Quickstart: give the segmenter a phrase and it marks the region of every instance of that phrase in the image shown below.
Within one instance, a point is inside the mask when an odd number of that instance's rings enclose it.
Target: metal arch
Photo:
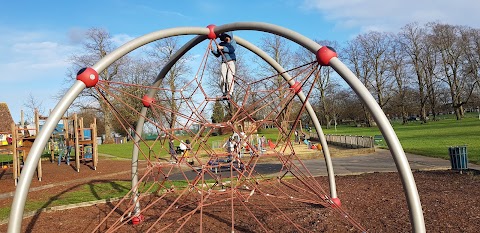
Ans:
[[[337,198],[335,179],[334,173],[333,166],[331,159],[330,153],[326,139],[316,114],[307,98],[302,89],[296,94],[304,104],[305,102],[305,107],[311,118],[317,132],[317,136],[319,137],[323,150],[322,150],[326,164],[329,181],[330,193],[331,198]],[[259,56],[279,73],[280,73],[284,80],[292,86],[295,84],[295,80],[283,69],[284,68],[262,50],[254,45],[243,39],[234,35],[236,41],[241,45]]]
[[[297,95],[305,106],[314,124],[323,149],[322,151],[325,159],[329,181],[330,194],[331,198],[337,198],[335,179],[330,153],[326,139],[315,112],[302,90]],[[239,37],[234,35],[235,40],[242,46],[254,53],[260,57],[279,73],[281,74],[285,81],[291,85],[295,84],[294,79],[283,69],[284,68],[262,50],[249,42]],[[162,69],[158,75],[152,87],[159,87],[161,82],[174,64],[187,52],[202,41],[206,39],[206,36],[202,35],[196,37],[188,42],[177,51]],[[140,205],[138,201],[136,201],[138,197],[138,165],[138,148],[134,146],[132,156],[132,189],[135,206],[133,213],[134,215],[138,215],[140,211]],[[134,139],[136,145],[140,140],[139,134],[140,136],[143,131],[143,127],[147,110],[147,107],[142,107],[141,114],[142,114],[137,122],[136,130],[137,134]],[[147,93],[148,97],[153,97],[157,91],[157,89],[152,89]]]
[[[179,49],[165,65],[159,73],[153,84],[150,86],[155,87],[159,87],[163,80],[166,75],[179,59],[191,49],[198,44],[207,38],[205,35],[200,35],[187,42],[186,44]],[[132,213],[136,216],[140,214],[140,203],[137,201],[139,193],[138,190],[138,157],[139,152],[138,147],[133,146],[132,157],[132,172],[131,174],[132,180],[131,184],[133,197],[133,203],[135,203],[135,206]],[[145,121],[145,118],[148,108],[144,106],[141,110],[139,118],[136,125],[136,129],[135,129],[137,133],[134,138],[134,145],[138,144],[140,141],[140,135],[142,134]],[[147,96],[151,98],[159,91],[154,88],[148,91]]]
[[[404,188],[410,213],[410,218],[414,232],[425,232],[425,225],[420,200],[413,176],[409,164],[402,147],[388,120],[383,112],[371,95],[352,72],[337,58],[333,58],[329,61],[332,68],[337,71],[357,94],[362,101],[368,108],[378,125],[389,147],[400,175],[401,180]],[[42,147],[46,144],[49,136],[53,131],[55,125],[63,115],[68,107],[78,95],[86,87],[82,82],[76,81],[74,84],[59,102],[46,122],[44,127],[37,137],[29,154],[30,159],[26,163],[19,181],[12,205],[12,210],[10,214],[10,220],[8,228],[8,233],[20,232],[23,214],[26,198],[36,164],[40,157]],[[105,57],[95,64],[92,68],[98,72],[102,71],[112,63],[133,50],[143,45],[156,40],[172,36],[197,34],[198,35],[206,35],[210,32],[208,28],[185,27],[162,30],[150,33],[133,40],[122,46]],[[217,33],[236,30],[255,30],[273,33],[291,40],[306,48],[315,54],[321,46],[309,39],[291,30],[271,24],[252,22],[240,22],[220,26],[215,29]]]
[[[407,158],[399,141],[399,140],[386,116],[376,101],[366,88],[349,68],[338,59],[334,57],[330,61],[330,65],[338,74],[342,76],[349,85],[356,93],[368,108],[376,122],[389,147],[401,178],[407,201],[410,213],[410,219],[412,223],[413,232],[426,232],[423,213],[417,188]]]
[[[77,80],[55,107],[36,138],[28,155],[29,159],[25,163],[18,182],[12,205],[9,219],[8,232],[13,233],[20,232],[26,198],[29,190],[36,166],[40,158],[40,156],[44,148],[57,124],[68,108],[82,91],[86,88],[85,84],[81,81]]]
[[[18,182],[11,209],[7,233],[16,233],[20,232],[23,218],[23,214],[28,191],[30,187],[36,165],[40,158],[41,153],[56,125],[68,108],[78,96],[86,87],[84,83],[77,80],[55,107],[39,133],[28,155],[29,159],[26,161]],[[180,35],[206,35],[210,32],[208,28],[192,27],[177,28],[161,30],[144,35],[125,44],[103,58],[95,64],[92,68],[99,73],[101,72],[114,62],[128,53],[141,46],[162,38]]]
[[[350,86],[361,100],[367,107],[375,120],[390,149],[393,158],[400,176],[405,193],[409,210],[410,217],[413,232],[426,232],[423,213],[417,188],[407,158],[399,141],[393,129],[381,108],[366,88],[358,79],[353,72],[338,59],[334,57],[330,61],[330,65]],[[217,27],[216,31],[222,32],[234,30],[257,30],[272,33],[283,37],[289,39],[294,42],[315,53],[322,47],[312,40],[307,38],[296,32],[276,25],[256,22],[238,22]]]

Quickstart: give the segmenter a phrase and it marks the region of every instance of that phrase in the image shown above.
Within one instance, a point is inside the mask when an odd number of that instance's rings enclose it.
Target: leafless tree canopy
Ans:
[[[342,44],[335,41],[316,40],[319,44],[333,47],[338,53],[339,58],[346,63],[372,94],[390,119],[397,119],[405,123],[413,119],[425,122],[436,119],[439,114],[454,113],[459,120],[464,116],[464,111],[476,111],[480,103],[480,29],[432,22],[427,24],[410,23],[401,28],[398,34],[372,31],[361,34]],[[114,96],[119,97],[133,108],[139,110],[142,106],[141,102],[131,97],[128,93],[140,96],[146,90],[135,86],[148,86],[153,82],[164,65],[183,44],[179,37],[172,37],[154,42],[144,56],[125,56],[117,61],[100,74],[102,80],[107,81],[99,91],[85,90],[73,106],[90,111],[96,111],[101,134],[105,134],[108,142],[113,132],[127,134],[127,127],[133,127],[137,119],[136,112],[125,108],[121,114],[126,117],[123,124],[114,123],[114,119],[108,108],[116,105]],[[318,112],[322,125],[329,127],[333,124],[349,122],[371,126],[373,121],[367,110],[345,83],[330,67],[313,66],[308,82],[316,82],[310,97],[310,101]],[[183,103],[178,91],[203,67],[191,67],[193,55],[186,55],[175,64],[162,82],[163,90],[159,92],[157,98],[162,100],[172,111],[161,113],[167,127],[174,128],[177,123],[176,111],[181,111]],[[111,35],[105,29],[91,28],[85,35],[83,51],[70,57],[72,65],[65,82],[71,83],[75,80],[76,72],[84,67],[89,67],[115,49]],[[315,55],[276,35],[263,36],[258,46],[268,54],[294,76],[299,73],[299,69],[293,69],[316,61]],[[236,85],[267,77],[270,81],[260,87],[253,84],[248,88],[277,90],[285,84],[282,77],[262,60],[257,58],[242,48],[237,48],[237,65]],[[219,90],[220,61],[210,56],[202,73],[205,77],[204,82],[208,82],[206,92],[214,97]],[[222,103],[210,106],[216,122],[228,110],[227,106]],[[130,83],[135,85],[119,90],[109,85],[110,81]],[[24,105],[30,108],[38,108],[42,105],[32,97]],[[284,97],[280,91],[270,98],[279,105]],[[296,102],[285,114],[286,118],[289,111],[298,111],[301,106],[301,102]],[[258,111],[255,117],[259,118],[266,114]],[[237,96],[246,89],[236,88]],[[254,101],[263,97],[259,95],[247,101]]]

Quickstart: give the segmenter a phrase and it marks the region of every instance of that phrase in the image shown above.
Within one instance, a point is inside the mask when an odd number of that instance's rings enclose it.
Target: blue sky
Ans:
[[[0,78],[0,101],[8,104],[13,117],[17,123],[20,119],[20,110],[32,111],[23,107],[30,93],[41,103],[46,112],[54,107],[58,101],[52,97],[67,86],[63,83],[69,66],[67,60],[81,45],[81,32],[93,27],[104,28],[110,32],[119,44],[150,32],[170,28],[186,26],[204,27],[210,24],[219,25],[236,22],[251,21],[271,23],[291,29],[313,39],[346,41],[363,32],[370,30],[397,31],[406,24],[415,21],[421,23],[436,21],[457,25],[466,25],[480,29],[480,1],[468,0],[447,1],[443,0],[393,0],[389,1],[381,0],[265,0],[219,1],[203,0],[195,1],[191,0],[181,1],[114,0],[50,1],[19,0],[19,1],[3,1],[0,11]],[[259,38],[251,38],[249,33],[238,32],[238,35],[254,43]]]

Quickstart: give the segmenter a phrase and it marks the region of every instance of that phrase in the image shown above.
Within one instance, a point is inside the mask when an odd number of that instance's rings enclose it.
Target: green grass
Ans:
[[[100,200],[124,197],[130,190],[131,182],[129,181],[113,181],[105,183],[95,183],[82,185],[78,190],[66,192],[61,194],[44,200],[32,201],[27,202],[25,206],[25,212],[36,211],[43,208],[66,205],[79,203]],[[179,189],[187,187],[187,181],[171,181],[165,184],[166,187],[174,186]],[[0,208],[0,219],[4,219],[8,218],[11,207],[6,207],[4,208]],[[143,193],[147,191],[147,188],[151,186],[151,183],[147,183],[139,186],[139,190]],[[148,192],[156,191],[158,186],[154,188]]]
[[[103,144],[98,146],[99,153],[112,155],[121,158],[131,159],[133,147],[133,142],[129,140],[129,142],[121,144]],[[168,141],[162,140],[157,141],[150,141],[140,142],[140,149],[147,156],[153,156],[154,153],[159,155],[162,158],[169,158],[170,156],[168,153]],[[259,135],[265,135],[265,138],[275,140],[278,135],[277,129],[263,129]],[[211,146],[214,141],[226,141],[231,134],[227,134],[229,135],[210,136],[207,140],[206,144]],[[189,138],[192,142],[192,138],[185,137],[181,137],[179,139],[184,141]],[[139,159],[143,161],[144,157],[140,151],[139,153]],[[176,147],[179,145],[179,141],[176,139],[174,143]],[[198,143],[194,145],[194,150],[198,149]]]
[[[402,125],[398,123],[393,123],[393,127],[403,147],[406,152],[434,157],[449,159],[448,151],[448,147],[453,146],[467,146],[467,151],[470,162],[480,164],[480,121],[477,116],[471,116],[458,121],[451,118],[447,118],[437,121],[431,121],[426,124],[422,124],[418,122],[411,122],[406,125]],[[371,128],[363,127],[342,126],[337,128],[337,132],[333,129],[325,129],[323,133],[330,134],[355,135],[372,136],[381,134],[378,128],[374,127]]]
[[[0,163],[11,163],[12,159],[12,155],[6,154],[0,154]]]
[[[480,164],[480,121],[477,115],[472,114],[459,121],[450,116],[444,116],[440,121],[431,121],[426,124],[422,124],[418,122],[410,122],[406,125],[404,125],[394,122],[393,127],[403,147],[406,152],[448,159],[448,147],[453,146],[461,146],[466,145],[470,162]],[[106,183],[96,183],[83,185],[80,189],[73,191],[64,193],[55,197],[39,201],[27,202],[25,209],[26,212],[48,207],[105,199],[121,197],[125,196],[130,188],[130,181],[113,181]],[[381,134],[378,128],[374,127],[369,128],[365,127],[343,126],[338,126],[336,130],[332,129],[323,129],[325,134],[357,135],[372,136]],[[123,158],[131,158],[132,144],[133,143],[101,145],[99,147],[99,152],[116,156]],[[278,133],[277,129],[262,129],[259,135],[264,135],[268,139],[276,140]],[[167,149],[161,149],[160,141],[156,143],[152,150],[159,152],[163,156],[167,156]],[[223,135],[209,137],[207,143],[224,140],[230,135]],[[10,211],[10,207],[0,208],[0,219],[4,219],[8,217]],[[186,187],[186,182],[174,182],[165,186],[175,185],[177,187]],[[148,141],[146,145],[142,145],[142,150],[148,151],[148,146],[152,145],[154,141]],[[6,155],[2,155],[0,159],[5,159]],[[150,185],[146,185],[139,188],[142,189]],[[180,138],[184,140],[188,138]]]
[[[419,122],[409,122],[406,126],[394,121],[393,127],[405,151],[411,153],[448,159],[448,147],[453,146],[461,146],[466,145],[469,161],[480,165],[480,121],[477,114],[469,114],[463,119],[458,121],[451,115],[445,115],[440,117],[441,119],[437,121],[430,121],[424,125]],[[377,127],[372,127],[338,126],[336,131],[332,128],[323,130],[325,134],[353,135],[372,136],[381,134]],[[132,142],[124,144],[99,145],[99,152],[116,156],[123,158],[131,158],[132,146]],[[262,129],[259,135],[264,135],[268,139],[276,140],[278,133],[277,129]],[[161,145],[158,141],[152,150],[160,153],[161,157],[168,157],[168,153],[167,149],[161,149]],[[207,143],[215,141],[223,141],[229,136],[227,135],[209,137]],[[148,153],[148,146],[142,145],[142,150]],[[149,145],[154,141],[148,141]],[[178,145],[178,140],[175,144]],[[181,138],[184,140],[188,138]]]
[[[13,162],[13,155],[11,154],[0,154],[0,164],[3,165],[12,164]],[[50,158],[51,156],[49,152],[44,152],[41,156],[41,158]]]

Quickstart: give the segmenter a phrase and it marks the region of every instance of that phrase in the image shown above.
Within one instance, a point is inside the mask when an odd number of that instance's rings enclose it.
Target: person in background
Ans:
[[[184,141],[182,140],[181,139],[179,147],[182,153],[182,155],[186,152],[187,148],[187,147]]]
[[[191,143],[189,139],[188,138],[185,142],[186,150],[184,156],[188,164],[192,165],[194,164],[194,160],[193,159],[190,155],[190,151],[192,148],[192,147]]]
[[[174,139],[172,138],[170,138],[169,145],[169,152],[171,156],[170,159],[172,161],[177,161],[176,153],[174,143]]]
[[[191,150],[191,143],[189,139],[188,138],[185,142],[186,150]]]
[[[225,148],[227,151],[228,155],[227,157],[228,161],[231,161],[233,157],[233,155],[235,148],[235,140],[234,142],[233,137],[229,137],[227,141],[224,143],[223,148]]]

